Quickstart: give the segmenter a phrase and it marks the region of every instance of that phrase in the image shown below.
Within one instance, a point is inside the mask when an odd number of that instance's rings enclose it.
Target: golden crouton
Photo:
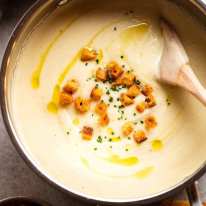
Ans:
[[[126,106],[130,105],[134,103],[134,100],[132,98],[128,97],[126,93],[122,93],[120,96],[120,100],[123,106]]]
[[[81,112],[79,113],[84,113],[88,111],[90,107],[90,101],[89,99],[85,99],[80,97],[77,97],[74,102],[75,107],[76,111]]]
[[[73,80],[69,80],[63,88],[63,90],[67,93],[68,93],[72,94],[76,92],[79,86],[79,84],[76,80],[72,79]]]
[[[139,144],[147,140],[147,138],[145,132],[141,130],[137,131],[135,131],[133,135],[133,137],[137,144],[138,143]]]
[[[98,103],[95,108],[95,112],[100,115],[102,115],[106,114],[107,110],[107,106],[108,107],[106,103],[102,101]]]
[[[107,73],[106,69],[98,68],[96,72],[96,79],[100,81],[106,81],[107,79]]]
[[[97,52],[91,48],[86,47],[82,49],[81,56],[81,61],[84,61],[82,62],[87,61],[95,60],[97,57]]]
[[[133,85],[135,80],[135,75],[133,73],[129,72],[124,72],[126,73],[122,74],[121,79],[119,80],[121,83],[123,85],[127,87],[129,87]]]
[[[146,104],[148,108],[152,108],[152,107],[156,106],[156,102],[154,96],[151,94],[148,96],[147,97],[145,100]]]
[[[70,105],[73,101],[73,99],[72,95],[67,93],[63,91],[61,93],[60,91],[59,100],[59,105],[63,107]]]
[[[102,126],[107,126],[109,123],[109,118],[107,113],[104,114],[99,117],[99,124]]]
[[[126,94],[127,94],[128,97],[133,98],[134,98],[140,94],[140,88],[135,84],[134,84],[130,87],[129,88]]]
[[[155,128],[157,126],[157,122],[155,117],[153,116],[149,116],[147,117],[146,117],[144,121],[145,125],[145,128],[148,130]]]
[[[123,70],[121,66],[119,64],[114,61],[111,62],[106,66],[108,78],[112,80],[116,80],[119,76],[120,77],[123,72]]]
[[[126,122],[122,127],[122,132],[124,136],[126,136],[130,135],[133,130],[133,126],[132,122]]]
[[[145,102],[143,102],[139,103],[136,107],[136,109],[139,113],[143,113],[147,107],[147,106]]]
[[[143,95],[148,96],[152,94],[153,90],[152,86],[151,86],[148,84],[144,85],[145,86],[141,89],[143,90],[141,91]]]
[[[90,96],[92,100],[96,101],[100,100],[102,95],[103,95],[103,93],[102,89],[98,88],[99,87],[94,87],[91,92]]]
[[[93,128],[85,126],[84,126],[81,132],[82,138],[85,140],[91,140],[92,138],[93,132]]]

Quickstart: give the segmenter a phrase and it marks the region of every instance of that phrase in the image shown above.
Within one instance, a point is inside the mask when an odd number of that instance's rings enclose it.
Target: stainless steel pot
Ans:
[[[11,114],[9,110],[9,104],[7,94],[8,87],[7,76],[12,67],[11,67],[15,62],[22,43],[32,28],[45,16],[52,11],[58,7],[70,2],[73,0],[39,0],[27,11],[16,27],[11,37],[4,55],[1,71],[1,88],[1,107],[4,121],[9,134],[13,143],[18,151],[22,157],[35,172],[46,180],[52,185],[65,192],[75,197],[80,198],[87,201],[96,203],[98,201],[94,199],[90,199],[87,197],[77,193],[76,194],[72,193],[66,188],[62,187],[58,182],[55,182],[48,177],[45,173],[41,171],[32,159],[27,154],[18,138],[11,118]],[[120,202],[123,204],[144,204],[149,203],[160,200],[169,196],[177,192],[186,187],[187,187],[200,177],[206,170],[206,162],[196,171],[195,170],[193,174],[171,188],[160,193],[131,202]],[[172,1],[184,7],[204,24],[206,25],[206,3],[202,0],[174,0]],[[103,201],[100,203],[113,204],[116,202],[107,202]]]

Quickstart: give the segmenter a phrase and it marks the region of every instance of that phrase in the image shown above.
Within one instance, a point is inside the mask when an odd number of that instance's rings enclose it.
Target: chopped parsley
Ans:
[[[106,92],[107,95],[110,95],[110,91],[108,89]]]
[[[110,96],[109,101],[110,103],[113,102],[113,97]]]
[[[125,57],[122,55],[119,57],[122,59]]]
[[[103,141],[101,136],[98,136],[97,141],[98,143],[102,143],[102,141]]]
[[[94,151],[97,151],[97,147],[96,148],[95,146]]]
[[[144,124],[144,121],[142,120],[139,122],[142,124]]]
[[[71,133],[68,131],[65,133],[68,135]]]
[[[135,81],[137,85],[140,85],[141,83],[141,81],[137,79]]]
[[[96,63],[99,64],[99,59],[96,59]]]
[[[130,150],[127,148],[124,150],[127,152]]]

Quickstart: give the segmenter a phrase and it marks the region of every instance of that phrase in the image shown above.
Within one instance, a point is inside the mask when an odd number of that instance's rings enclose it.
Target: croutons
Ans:
[[[131,134],[133,130],[133,123],[131,122],[126,122],[122,127],[122,134],[125,136],[127,136]]]
[[[67,92],[62,91],[61,93],[60,91],[59,100],[59,105],[63,107],[65,107],[69,105],[73,102],[73,98],[71,94],[65,93]]]
[[[139,113],[143,113],[147,107],[147,106],[145,102],[143,102],[139,103],[136,107],[136,109]]]
[[[100,81],[106,81],[107,79],[107,73],[106,69],[98,68],[96,72],[96,79]]]
[[[141,89],[143,90],[141,91],[143,95],[148,96],[152,94],[153,90],[152,86],[151,86],[148,84],[144,85],[145,86]]]
[[[122,105],[125,106],[126,106],[130,105],[134,103],[134,100],[132,98],[128,97],[126,93],[122,93],[120,96],[120,100]]]
[[[99,117],[99,124],[102,126],[107,126],[109,123],[109,118],[107,113],[104,114]]]
[[[91,48],[86,47],[82,49],[81,56],[81,61],[84,61],[82,62],[87,61],[95,60],[97,57],[97,52]]]
[[[121,85],[123,85],[127,87],[129,87],[133,85],[135,80],[135,75],[133,73],[126,71],[128,72],[123,73],[119,81],[121,82]]]
[[[107,106],[108,107],[106,103],[102,101],[98,103],[95,108],[95,112],[99,115],[103,115],[106,114],[107,110]]]
[[[79,83],[74,79],[70,80],[69,80],[63,88],[63,92],[64,91],[68,93],[72,94],[76,92],[79,86]]]
[[[136,143],[140,144],[141,143],[147,140],[147,138],[145,132],[142,130],[138,130],[140,131],[135,131],[133,135],[133,137]]]
[[[84,126],[81,132],[82,138],[85,140],[91,140],[92,138],[93,132],[93,128],[85,126]]]
[[[98,88],[99,87],[94,87],[91,92],[90,96],[92,100],[97,101],[99,101],[100,100],[102,95],[103,95],[103,93],[102,89]]]
[[[134,84],[130,87],[129,88],[126,94],[127,94],[128,97],[133,98],[134,98],[140,94],[140,88],[135,84]]]
[[[108,78],[112,80],[116,80],[119,76],[120,77],[123,72],[123,70],[121,66],[119,65],[114,61],[113,61],[109,63],[106,67]]]
[[[74,102],[75,107],[76,111],[81,112],[79,113],[84,113],[88,111],[90,107],[90,101],[89,99],[85,99],[80,97],[77,97]]]
[[[146,104],[148,108],[152,108],[152,107],[156,106],[156,102],[154,96],[151,94],[148,96],[147,97],[145,100]]]
[[[144,121],[145,125],[145,128],[148,130],[155,128],[157,126],[157,122],[155,117],[153,116],[149,116],[147,117],[146,117]]]

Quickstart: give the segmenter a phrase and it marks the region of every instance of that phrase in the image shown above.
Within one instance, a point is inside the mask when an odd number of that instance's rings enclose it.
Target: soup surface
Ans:
[[[57,9],[38,24],[24,42],[15,67],[11,84],[11,103],[12,117],[21,142],[29,156],[35,161],[36,165],[52,179],[71,191],[85,196],[104,200],[125,201],[147,197],[161,192],[174,186],[197,170],[205,160],[206,147],[205,134],[206,109],[189,94],[176,87],[169,87],[158,82],[155,77],[164,45],[159,24],[159,19],[162,15],[174,24],[184,44],[196,73],[204,84],[206,74],[205,65],[206,42],[204,30],[198,22],[180,7],[164,0],[155,2],[134,0],[128,1],[123,0],[98,2],[90,0],[86,2],[80,1],[75,1]],[[104,103],[106,109],[103,113],[96,110],[100,103]],[[120,74],[108,73],[114,70],[121,70]],[[107,77],[98,77],[98,70]],[[133,75],[132,84],[126,81]],[[129,90],[135,93],[133,96],[128,94]],[[121,78],[127,76],[125,83]],[[71,86],[71,80],[77,84]],[[117,83],[120,78],[123,82]]]

